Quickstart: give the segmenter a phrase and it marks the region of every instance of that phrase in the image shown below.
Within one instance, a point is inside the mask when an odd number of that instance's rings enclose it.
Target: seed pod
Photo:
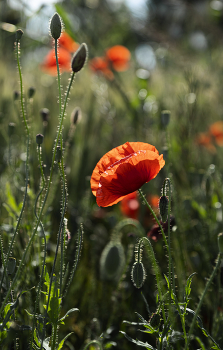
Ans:
[[[83,67],[86,61],[87,57],[88,49],[87,50],[87,45],[84,43],[82,43],[76,52],[75,52],[71,63],[72,71],[75,73],[79,72]]]
[[[53,39],[57,40],[61,36],[62,28],[62,24],[60,16],[59,17],[58,13],[55,13],[52,17],[50,21],[50,32]]]
[[[49,116],[49,109],[45,108],[43,108],[40,110],[40,114],[42,117],[43,122],[48,122]]]
[[[23,34],[23,31],[20,29],[19,28],[16,32],[16,42],[18,43],[20,40]]]
[[[120,242],[116,242],[110,241],[104,249],[101,256],[100,263],[100,268],[101,276],[103,279],[110,280],[117,280],[119,277],[123,269],[125,260],[125,256],[123,247],[121,243]]]
[[[219,233],[218,236],[218,245],[220,254],[223,254],[223,233]]]
[[[167,197],[165,196],[161,196],[159,200],[159,208],[162,221],[164,224],[167,220],[168,216],[168,205],[169,201]]]
[[[13,93],[13,97],[14,101],[18,100],[20,96],[20,94],[16,89]]]
[[[134,285],[138,289],[142,287],[145,281],[146,277],[146,272],[144,266],[142,262],[135,262],[132,267],[131,274],[131,278]]]
[[[45,137],[41,134],[37,134],[36,137],[36,142],[39,146],[40,145],[43,143],[43,138]]]

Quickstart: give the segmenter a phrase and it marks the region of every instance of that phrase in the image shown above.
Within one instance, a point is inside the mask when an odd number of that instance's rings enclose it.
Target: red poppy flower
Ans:
[[[137,195],[137,194],[136,190],[135,192],[129,194],[122,199],[120,203],[120,207],[121,211],[124,215],[133,219],[137,219],[138,217],[139,207],[139,203]]]
[[[111,64],[114,70],[119,71],[123,71],[127,70],[129,66],[129,62],[131,57],[131,54],[129,50],[125,47],[121,45],[117,45],[112,47],[106,51],[106,56],[109,61]]]
[[[79,47],[79,46],[66,32],[62,32],[62,33],[59,39],[58,40],[59,47],[61,47],[67,50],[71,53],[74,53]]]
[[[106,59],[103,57],[96,57],[92,59],[89,64],[90,64],[90,66],[91,70],[97,73],[102,73],[108,78],[111,80],[112,80],[114,76],[112,72],[108,67],[108,63]]]
[[[104,207],[110,206],[119,202],[127,195],[139,189],[144,184],[155,178],[165,163],[163,159],[163,155],[159,155],[159,154],[155,147],[149,144],[140,142],[126,142],[126,143],[113,149],[104,155],[97,164],[91,176],[91,186],[92,192],[96,197],[97,205]]]
[[[56,59],[55,54],[55,50],[53,49],[51,49],[44,59],[43,63],[41,64],[41,68],[47,73],[51,75],[56,75],[57,73]],[[71,54],[66,50],[62,48],[59,48],[58,53],[58,60],[61,72],[66,71],[71,71]]]
[[[214,123],[209,127],[210,136],[211,134],[214,137],[215,141],[218,146],[223,146],[223,121],[218,121]]]
[[[197,136],[196,141],[196,143],[199,145],[203,146],[209,150],[210,152],[215,153],[216,149],[214,145],[211,142],[211,136],[209,134],[205,133],[201,133]]]

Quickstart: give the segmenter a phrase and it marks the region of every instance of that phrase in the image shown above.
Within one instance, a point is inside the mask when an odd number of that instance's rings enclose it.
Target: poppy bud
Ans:
[[[220,254],[223,254],[223,233],[219,233],[218,236],[218,245]]]
[[[169,201],[167,197],[165,196],[161,196],[159,200],[159,208],[162,221],[164,224],[167,220],[168,216],[168,203]]]
[[[36,143],[39,145],[43,143],[43,138],[45,137],[41,134],[37,134],[36,137]]]
[[[155,313],[154,312],[149,320],[150,325],[154,328],[158,328],[160,324],[161,318],[159,314]]]
[[[88,49],[87,50],[87,45],[84,43],[82,43],[76,52],[75,52],[71,63],[72,71],[75,73],[79,72],[83,67],[86,61],[87,57]]]
[[[20,29],[19,28],[16,32],[16,42],[18,43],[20,40],[23,34],[23,31]]]
[[[16,259],[12,257],[9,257],[7,264],[7,273],[8,275],[12,275],[14,273],[16,265]]]
[[[62,24],[60,16],[59,17],[58,13],[55,13],[52,17],[50,21],[50,29],[51,35],[55,40],[59,39],[59,38],[61,34],[62,28]]]
[[[35,92],[35,88],[34,87],[30,87],[28,91],[28,97],[31,98],[34,96]]]
[[[17,124],[13,123],[9,123],[8,126],[8,134],[10,138],[14,133],[15,127],[15,125]]]
[[[13,97],[14,101],[18,100],[20,95],[20,94],[16,89],[13,94]]]
[[[120,242],[116,242],[110,241],[104,249],[102,253],[100,261],[100,265],[101,277],[104,279],[110,280],[114,280],[118,278],[123,269],[124,265],[125,257],[124,250],[122,245]]]
[[[131,278],[134,285],[138,289],[142,287],[146,278],[146,272],[144,266],[142,262],[135,262],[133,265],[131,273]]]
[[[81,117],[81,109],[79,107],[75,107],[77,108],[74,108],[73,112],[72,110],[70,121],[72,125],[73,123],[75,126],[80,119]]]
[[[43,122],[48,122],[49,116],[49,110],[46,108],[44,108],[40,110],[40,114],[42,117]]]
[[[169,124],[170,116],[170,111],[166,110],[163,110],[161,113],[161,121],[163,126],[165,127]]]

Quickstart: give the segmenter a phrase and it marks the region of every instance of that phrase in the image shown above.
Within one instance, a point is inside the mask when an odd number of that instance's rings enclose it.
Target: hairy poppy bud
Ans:
[[[132,267],[131,276],[132,281],[135,287],[139,289],[140,288],[142,287],[145,281],[146,277],[146,272],[144,266],[142,262],[135,262]]]
[[[160,315],[156,313],[153,313],[150,319],[149,320],[150,325],[154,328],[157,329],[159,327],[161,319]]]
[[[159,208],[162,221],[164,224],[167,220],[168,216],[168,203],[169,201],[167,197],[165,196],[161,196],[159,200]]]
[[[34,87],[30,87],[28,91],[28,97],[31,98],[34,96],[35,92],[35,88]]]
[[[78,49],[74,54],[73,58],[72,59],[71,68],[72,66],[72,71],[75,73],[79,72],[83,67],[86,61],[87,57],[87,51],[88,53],[87,45],[84,43],[82,43]]]
[[[123,247],[121,243],[120,242],[116,242],[110,241],[104,249],[101,256],[100,263],[100,268],[101,276],[103,279],[110,280],[115,280],[119,278],[124,266],[125,256]]]
[[[52,17],[50,21],[50,29],[51,35],[55,40],[59,39],[59,38],[61,34],[62,28],[62,24],[60,16],[59,17],[58,13],[55,13]]]
[[[13,123],[9,123],[8,126],[8,134],[10,138],[14,133],[15,127],[15,125],[17,124]]]
[[[218,245],[220,254],[223,254],[223,233],[219,233],[218,236]]]
[[[161,113],[161,121],[163,126],[165,127],[169,124],[170,116],[170,111],[166,110],[163,110]]]
[[[36,143],[39,145],[43,143],[43,138],[45,137],[41,134],[37,134],[36,137]]]
[[[19,42],[23,34],[23,31],[20,29],[19,28],[16,32],[16,42]]]
[[[74,108],[74,109],[71,114],[71,118],[70,119],[72,125],[73,123],[75,126],[80,119],[81,117],[81,109],[78,107]]]

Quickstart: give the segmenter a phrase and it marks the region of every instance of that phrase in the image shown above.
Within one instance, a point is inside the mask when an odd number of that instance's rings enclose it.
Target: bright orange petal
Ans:
[[[164,165],[163,155],[160,155],[154,146],[140,142],[127,142],[125,144],[115,148],[103,156],[94,169],[91,179],[91,188],[93,193],[96,197],[97,203],[100,206],[110,206],[117,203],[121,200],[128,194],[138,190],[142,185],[155,177]]]
[[[79,44],[78,44],[65,32],[63,32],[58,40],[59,46],[67,50],[71,53],[74,53],[79,48]]]
[[[89,62],[90,68],[90,69],[96,73],[101,73],[109,79],[111,80],[115,77],[114,76],[112,72],[108,67],[108,63],[106,59],[103,57],[95,57]]]
[[[120,207],[121,211],[124,215],[133,219],[137,219],[138,218],[139,206],[139,202],[137,194],[137,192],[134,192],[129,194],[122,199],[120,203]]]

